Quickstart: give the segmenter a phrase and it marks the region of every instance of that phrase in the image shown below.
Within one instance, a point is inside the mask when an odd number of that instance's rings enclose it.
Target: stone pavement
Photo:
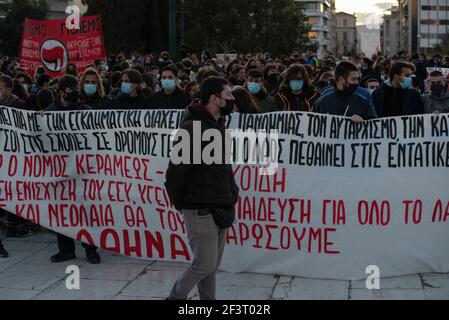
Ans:
[[[53,300],[70,299],[93,300],[155,300],[164,299],[168,294],[173,283],[186,267],[185,264],[138,260],[101,251],[102,265],[91,265],[86,262],[84,251],[78,243],[77,248],[77,259],[63,264],[51,264],[49,260],[51,255],[57,253],[56,235],[44,232],[25,239],[9,239],[3,242],[11,257],[7,259],[0,259],[0,300],[18,299],[23,300]],[[374,300],[425,300],[449,300],[449,274],[420,274],[394,278],[381,279],[381,290],[368,291],[365,287],[364,281],[345,281],[251,274],[229,274],[220,272],[217,276],[217,295],[220,300]],[[78,265],[80,272],[80,290],[68,290],[65,285],[67,274],[65,273],[67,265]],[[196,291],[191,298],[198,299]]]

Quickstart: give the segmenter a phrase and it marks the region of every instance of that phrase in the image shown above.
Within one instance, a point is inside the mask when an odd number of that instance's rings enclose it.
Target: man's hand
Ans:
[[[362,123],[364,121],[363,118],[358,115],[355,115],[351,117],[351,120],[355,123]]]

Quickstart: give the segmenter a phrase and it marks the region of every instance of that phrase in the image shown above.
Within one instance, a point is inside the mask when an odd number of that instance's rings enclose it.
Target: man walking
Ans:
[[[170,294],[168,300],[186,300],[193,288],[197,285],[201,300],[216,300],[216,272],[220,265],[225,245],[227,229],[231,227],[235,217],[234,206],[237,202],[239,191],[234,179],[231,165],[225,162],[225,130],[224,118],[234,110],[235,102],[229,83],[224,78],[212,77],[203,82],[201,90],[201,100],[196,100],[188,107],[180,129],[188,133],[191,141],[187,145],[190,162],[179,164],[174,161],[175,149],[181,143],[185,143],[184,140],[177,141],[172,152],[171,161],[166,174],[166,181],[165,185],[170,198],[176,209],[183,213],[190,246],[194,256],[193,262],[189,269],[177,280]],[[201,125],[201,133],[211,129],[218,131],[222,140],[222,155],[220,163],[205,164],[205,159],[201,159],[200,164],[193,164],[193,138],[197,141],[198,137],[193,137],[193,126]],[[200,148],[204,150],[204,145]]]

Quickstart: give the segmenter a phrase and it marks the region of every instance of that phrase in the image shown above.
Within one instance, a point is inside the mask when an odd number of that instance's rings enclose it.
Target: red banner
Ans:
[[[66,20],[37,20],[25,19],[20,56],[20,65],[33,77],[37,67],[43,66],[51,76],[56,77],[63,75],[68,64],[73,63],[77,65],[78,72],[82,72],[97,59],[105,59],[104,41],[100,16],[81,17],[79,29],[75,29],[71,30],[66,28]]]

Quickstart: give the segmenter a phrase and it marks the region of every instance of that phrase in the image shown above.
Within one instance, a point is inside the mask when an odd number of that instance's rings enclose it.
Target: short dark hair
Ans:
[[[38,107],[42,110],[48,107],[53,103],[55,99],[52,91],[48,89],[42,89],[37,93],[36,98],[36,102]]]
[[[429,76],[432,77],[440,77],[444,76],[442,72],[438,70],[435,70],[431,72]]]
[[[38,88],[42,88],[45,83],[50,83],[51,79],[51,77],[47,74],[43,74],[39,76],[38,77],[36,83],[36,84]]]
[[[131,68],[129,68],[122,72],[120,79],[122,79],[125,74],[128,76],[130,82],[134,84],[141,84],[143,81],[141,74],[138,70]]]
[[[8,87],[6,88],[10,88],[12,89],[14,85],[13,79],[9,76],[7,75],[4,75],[0,76],[0,82],[2,82]]]
[[[58,85],[58,90],[60,91],[64,91],[68,88],[73,88],[78,86],[79,85],[79,81],[78,80],[75,76],[71,75],[65,75],[59,80]]]
[[[401,62],[397,62],[392,65],[389,72],[389,76],[390,80],[393,80],[395,74],[396,75],[401,75],[403,70],[403,69],[407,68],[412,70],[413,72],[415,69],[414,65],[413,65],[409,63],[400,61]]]
[[[338,83],[339,78],[342,77],[346,79],[352,71],[353,72],[357,72],[358,70],[356,66],[353,63],[344,61],[345,62],[342,62],[336,67],[335,72],[335,79]]]
[[[201,84],[200,98],[203,105],[207,105],[211,96],[219,94],[223,91],[225,86],[230,84],[229,83],[225,78],[221,77],[217,77],[213,76],[214,77],[210,77],[203,81],[202,86]]]
[[[177,79],[178,75],[178,67],[177,69],[176,65],[172,64],[170,65],[169,65],[162,69],[161,74],[166,71],[172,72],[175,76]]]
[[[248,77],[257,78],[259,78],[264,79],[264,75],[262,71],[258,69],[251,69],[248,73]]]

